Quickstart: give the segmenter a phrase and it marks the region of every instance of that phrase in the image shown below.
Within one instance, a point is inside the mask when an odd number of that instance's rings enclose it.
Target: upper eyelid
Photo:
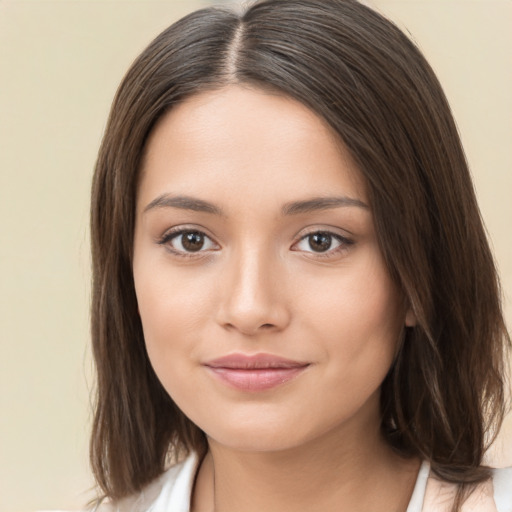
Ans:
[[[179,234],[185,232],[198,232],[202,233],[210,238],[215,238],[213,235],[209,234],[209,230],[201,226],[196,227],[196,226],[180,225],[169,228],[158,238],[162,238],[168,235],[174,235]],[[345,238],[345,235],[339,233],[335,231],[333,227],[324,228],[316,227],[309,227],[301,229],[293,238],[301,239],[312,234],[317,233],[324,233]],[[351,233],[344,229],[351,237]]]
[[[294,246],[308,237],[317,233],[325,234],[331,236],[340,242],[347,244],[353,244],[354,242],[352,239],[340,234],[331,231],[321,230],[315,230],[301,236],[294,242],[292,246]]]
[[[306,237],[316,233],[323,233],[327,234],[346,240],[350,240],[354,235],[348,230],[331,226],[325,227],[324,228],[317,226],[310,226],[300,230],[295,236],[295,238],[297,241],[301,240]],[[338,232],[343,230],[343,233]]]
[[[209,230],[201,226],[198,227],[194,226],[182,225],[178,225],[180,226],[175,226],[168,229],[163,232],[163,234],[157,237],[157,240],[161,240],[168,239],[174,236],[177,236],[183,233],[190,232],[198,232],[203,234],[211,240],[218,244],[214,236],[209,233]]]
[[[221,246],[213,238],[202,230],[191,228],[176,227],[168,230],[159,238],[156,241],[157,244],[162,246],[171,253],[182,258],[198,258],[206,256],[209,251],[216,250]],[[170,242],[187,232],[199,232],[209,239],[215,247],[206,250],[190,251],[183,251],[172,246]]]
[[[201,226],[183,225],[181,226],[175,226],[165,231],[162,235],[157,238],[157,243],[162,244],[166,243],[170,240],[184,233],[191,232],[199,232],[212,241],[216,246],[221,246],[214,236],[209,233],[209,230]],[[351,238],[352,234],[345,235],[335,231],[333,227],[324,228],[310,226],[312,227],[303,228],[294,238],[292,245],[292,247],[309,236],[310,236],[316,233],[322,233],[330,235],[338,240],[348,243],[355,243]]]

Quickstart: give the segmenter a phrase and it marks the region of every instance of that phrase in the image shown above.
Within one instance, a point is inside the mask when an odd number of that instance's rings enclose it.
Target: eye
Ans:
[[[187,254],[203,252],[209,250],[215,249],[218,247],[204,232],[197,230],[182,230],[176,231],[172,231],[166,234],[159,242],[159,244],[168,246],[173,252],[181,254]]]
[[[299,242],[294,245],[294,250],[324,254],[332,254],[344,249],[353,244],[353,241],[335,233],[324,231],[317,231],[308,234],[300,239]]]

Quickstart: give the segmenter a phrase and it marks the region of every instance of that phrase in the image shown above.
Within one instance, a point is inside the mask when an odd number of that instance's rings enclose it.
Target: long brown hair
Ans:
[[[446,98],[430,66],[409,39],[392,23],[355,0],[262,0],[240,15],[227,10],[210,8],[190,14],[162,32],[134,62],[117,91],[97,161],[93,184],[91,219],[93,269],[92,342],[97,371],[97,396],[90,450],[92,469],[104,494],[116,500],[139,490],[163,471],[169,455],[205,450],[205,435],[183,415],[164,390],[151,367],[145,347],[134,288],[131,263],[138,175],[149,133],[163,114],[192,94],[239,82],[276,90],[301,102],[329,123],[352,154],[366,181],[380,247],[390,272],[417,316],[417,326],[407,329],[394,364],[382,386],[382,434],[401,454],[430,460],[433,471],[443,479],[467,485],[487,479],[489,470],[481,465],[484,453],[504,415],[504,352],[509,340],[501,310],[499,285],[460,140]]]

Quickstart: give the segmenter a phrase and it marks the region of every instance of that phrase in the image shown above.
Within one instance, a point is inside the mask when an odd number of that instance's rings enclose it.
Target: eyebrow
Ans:
[[[282,209],[282,215],[293,215],[306,213],[342,207],[357,207],[365,209],[369,209],[369,206],[362,201],[361,200],[344,196],[339,196],[335,197],[318,197],[306,200],[291,202],[284,205]]]
[[[222,216],[224,216],[223,211],[215,205],[209,202],[200,199],[187,196],[172,196],[168,194],[162,194],[149,203],[144,209],[144,213],[150,210],[157,208],[170,207],[207,213]]]
[[[365,209],[369,209],[368,205],[361,200],[344,196],[338,196],[334,197],[317,197],[306,200],[289,202],[282,207],[281,212],[283,216],[295,215],[300,214],[342,207],[357,207]],[[225,216],[223,210],[214,204],[204,200],[187,196],[174,196],[167,194],[162,194],[149,203],[144,209],[144,213],[152,209],[170,207],[212,214],[220,216]]]

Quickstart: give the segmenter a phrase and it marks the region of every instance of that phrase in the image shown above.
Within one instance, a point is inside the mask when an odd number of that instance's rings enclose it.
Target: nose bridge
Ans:
[[[257,307],[261,307],[271,299],[272,292],[270,276],[272,272],[272,258],[261,248],[254,248],[247,247],[240,251],[240,255],[234,263],[233,282],[234,287],[233,291],[240,304],[244,303],[248,306]]]
[[[288,308],[283,294],[282,281],[279,274],[279,260],[272,250],[263,244],[255,244],[253,239],[251,242],[242,244],[232,253],[226,266],[225,288],[223,292],[223,300],[220,306],[222,325],[234,328],[246,334],[253,334],[264,328],[282,329],[288,322]]]

